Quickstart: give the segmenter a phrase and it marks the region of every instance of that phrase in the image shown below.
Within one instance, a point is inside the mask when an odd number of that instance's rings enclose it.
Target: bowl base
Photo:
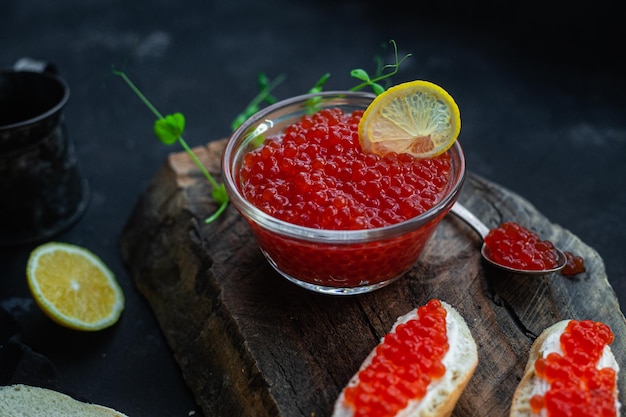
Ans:
[[[328,286],[306,282],[291,276],[281,271],[270,260],[270,265],[283,277],[289,281],[303,288],[317,293],[329,295],[346,296],[356,295],[369,293],[393,283],[405,274],[384,281],[373,284],[367,284],[356,287],[344,287]]]

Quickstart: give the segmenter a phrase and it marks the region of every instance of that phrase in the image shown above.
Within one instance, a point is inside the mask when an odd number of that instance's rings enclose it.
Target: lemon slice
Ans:
[[[27,265],[27,279],[30,290],[36,302],[46,315],[59,324],[77,330],[94,331],[106,328],[117,322],[124,307],[124,295],[114,275],[101,259],[87,249],[66,243],[50,242],[37,247],[31,252]]]
[[[359,139],[363,151],[383,155],[391,152],[408,153],[419,158],[429,158],[441,154],[450,148],[460,133],[461,120],[458,106],[452,97],[441,87],[428,81],[416,80],[391,87],[376,97],[365,111],[359,124]]]

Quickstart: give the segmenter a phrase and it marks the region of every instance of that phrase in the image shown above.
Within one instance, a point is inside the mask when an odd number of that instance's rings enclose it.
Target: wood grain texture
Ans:
[[[217,208],[210,198],[210,187],[185,153],[171,154],[138,201],[120,239],[121,254],[140,292],[149,302],[187,382],[205,416],[329,417],[336,397],[370,351],[389,330],[397,317],[435,297],[454,305],[465,318],[477,342],[479,353],[479,365],[452,416],[507,416],[514,389],[521,378],[531,344],[544,328],[562,319],[590,319],[606,322],[616,335],[613,350],[621,368],[626,366],[626,322],[598,254],[566,229],[549,221],[522,197],[483,178],[468,174],[459,200],[492,228],[504,221],[516,221],[568,251],[583,256],[588,271],[570,278],[557,273],[539,278],[501,272],[481,261],[480,238],[471,228],[450,213],[440,225],[412,270],[396,283],[370,294],[348,297],[317,295],[287,282],[270,267],[253,240],[247,224],[231,205],[219,220],[207,226],[202,220]],[[223,139],[193,150],[212,173],[219,174]],[[625,394],[624,377],[619,382],[621,403]]]

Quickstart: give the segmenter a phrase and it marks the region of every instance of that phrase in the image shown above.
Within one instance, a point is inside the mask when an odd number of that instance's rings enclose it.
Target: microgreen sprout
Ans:
[[[330,73],[325,73],[317,82],[308,92],[310,94],[314,94],[319,93],[323,90],[323,86],[330,77]],[[321,97],[314,97],[307,100],[306,106],[310,113],[315,112],[317,108],[317,104],[321,101]]]
[[[387,90],[380,82],[384,80],[388,83],[390,78],[397,73],[402,62],[412,55],[407,53],[401,60],[398,56],[397,43],[393,40],[389,40],[394,49],[395,62],[392,64],[383,64],[382,57],[376,56],[377,67],[374,76],[370,76],[368,72],[363,69],[352,69],[349,75],[361,81],[359,84],[348,91],[357,91],[369,86],[377,96]],[[263,73],[259,73],[258,78],[259,93],[242,112],[236,117],[231,126],[233,131],[240,126],[245,120],[260,110],[260,105],[264,102],[272,104],[278,101],[270,93],[278,84],[284,80],[284,76],[280,75],[276,79],[271,80]],[[325,73],[308,92],[310,94],[320,93],[330,77],[330,73]],[[313,97],[307,101],[306,106],[309,113],[314,113],[318,108],[317,104],[321,101],[321,97]],[[261,144],[263,140],[263,135],[256,139]],[[384,72],[390,69],[387,73]]]
[[[375,59],[377,63],[377,68],[373,77],[369,75],[369,73],[363,69],[355,69],[351,70],[350,75],[362,82],[348,91],[357,91],[369,86],[377,96],[382,93],[387,89],[380,82],[384,80],[388,82],[390,78],[398,72],[400,65],[412,54],[406,54],[400,60],[398,57],[397,43],[392,39],[389,43],[393,44],[395,61],[393,64],[383,64],[382,58],[378,56]],[[330,73],[326,73],[318,80],[314,87],[309,90],[311,94],[321,92],[324,85],[330,77]],[[311,99],[308,103],[312,108],[319,99],[317,100]],[[389,68],[392,71],[385,73]]]
[[[412,55],[407,53],[402,59],[398,59],[398,53],[397,46],[394,40],[390,41],[394,49],[395,63],[383,65],[383,61],[381,57],[376,57],[377,67],[374,77],[370,77],[367,71],[360,69],[354,69],[349,73],[352,77],[362,81],[361,83],[348,91],[357,91],[369,86],[377,96],[382,93],[387,89],[379,82],[385,80],[388,82],[390,78],[397,73],[402,62]],[[312,94],[321,92],[325,84],[330,77],[330,73],[326,73],[318,80],[314,87],[307,92]],[[321,97],[313,97],[307,101],[307,108],[310,113],[314,113],[317,109],[317,104],[321,101]],[[386,69],[391,69],[391,71],[384,73]]]
[[[260,104],[264,102],[268,104],[274,104],[277,100],[275,97],[271,95],[272,90],[285,80],[285,76],[281,74],[271,81],[264,73],[260,73],[257,78],[258,87],[260,91],[248,105],[244,110],[244,111],[237,116],[232,123],[231,127],[233,132],[251,116],[260,110]]]
[[[205,224],[213,221],[223,213],[229,202],[229,198],[225,188],[224,184],[219,184],[208,171],[185,141],[182,136],[185,126],[185,117],[180,113],[175,113],[164,116],[157,110],[135,85],[123,71],[112,70],[114,74],[121,77],[125,82],[158,119],[155,121],[153,129],[155,134],[160,141],[168,146],[178,142],[191,158],[208,180],[212,187],[211,194],[214,200],[219,206],[218,210],[205,220]]]
[[[330,77],[330,73],[325,73],[318,81],[309,91],[308,93],[317,93],[321,92],[323,87],[326,82]]]
[[[378,56],[374,57],[377,63],[377,67],[373,76],[363,69],[352,69],[349,75],[361,81],[357,86],[353,87],[348,91],[357,91],[369,86],[377,96],[387,90],[380,82],[384,80],[389,82],[390,78],[397,73],[402,62],[411,56],[411,54],[406,54],[399,60],[397,45],[393,39],[389,41],[393,45],[395,61],[393,64],[383,64],[383,59]],[[264,102],[272,104],[277,101],[270,93],[278,84],[284,80],[284,76],[280,75],[275,79],[271,81],[264,73],[259,73],[258,80],[259,92],[242,113],[239,114],[232,123],[232,129],[234,130],[238,127],[248,118],[260,110],[260,104]],[[310,94],[320,93],[330,77],[330,73],[325,73],[308,92]],[[314,113],[318,109],[317,104],[321,101],[321,97],[315,97],[307,100],[306,107],[310,113]],[[257,139],[262,142],[263,137]],[[392,70],[385,73],[388,69]]]
[[[400,64],[412,54],[406,54],[403,58],[399,60],[397,46],[394,40],[389,41],[393,46],[394,50],[395,62],[394,64],[387,64],[378,70],[376,75],[372,79],[364,69],[353,69],[350,73],[352,77],[362,81],[364,81],[349,90],[351,91],[356,91],[366,87],[370,86],[375,94],[378,95],[384,92],[385,88],[379,82],[392,76],[398,72]],[[392,69],[390,72],[384,73],[385,69]]]

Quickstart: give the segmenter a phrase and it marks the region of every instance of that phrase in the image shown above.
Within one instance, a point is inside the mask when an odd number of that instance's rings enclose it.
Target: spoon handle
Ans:
[[[475,231],[479,233],[483,241],[489,232],[489,228],[484,224],[471,212],[460,203],[457,200],[451,208],[451,212],[459,217],[471,226]]]

